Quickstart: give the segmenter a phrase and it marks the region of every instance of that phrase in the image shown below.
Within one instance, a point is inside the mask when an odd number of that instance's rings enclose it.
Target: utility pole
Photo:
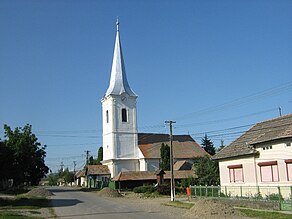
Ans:
[[[88,170],[88,166],[89,162],[88,163],[89,159],[89,152],[91,151],[87,150],[85,151],[86,153],[86,168],[85,172],[86,178],[86,183],[87,185],[86,186],[88,187],[88,178],[87,174]]]
[[[76,161],[73,161],[74,168],[73,171],[75,175],[76,167]]]
[[[61,169],[60,168],[61,172],[64,172],[64,165],[62,161],[60,165]]]
[[[165,121],[166,124],[169,124],[170,128],[170,163],[171,179],[171,201],[174,201],[175,197],[175,183],[174,179],[173,164],[173,147],[172,142],[173,144],[172,128],[172,124],[177,122],[173,121],[169,120],[171,121]]]
[[[86,153],[86,164],[87,166],[89,164],[88,160],[89,162],[89,152],[91,151],[87,150],[85,151]]]

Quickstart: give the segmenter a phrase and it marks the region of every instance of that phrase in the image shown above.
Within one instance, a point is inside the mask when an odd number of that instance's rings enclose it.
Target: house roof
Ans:
[[[176,164],[173,165],[173,169],[176,170],[190,170],[192,168],[192,164],[190,163],[186,160],[180,160],[174,163]]]
[[[85,171],[81,170],[80,170],[75,173],[75,177],[79,178],[80,177],[84,177],[85,175]]]
[[[190,135],[173,135],[173,146],[174,158],[179,159],[191,159],[191,158],[203,156],[207,154],[203,148],[197,143],[195,141]],[[145,158],[160,158],[160,152],[161,144],[164,143],[169,145],[169,135],[167,134],[145,133],[138,133],[138,145],[142,153]]]
[[[292,137],[292,113],[287,115],[283,116],[273,119],[261,122],[256,124],[241,136],[233,142],[228,146],[224,148],[219,152],[212,157],[214,159],[221,159],[238,156],[254,154],[253,146],[257,144],[285,138]]]
[[[87,168],[88,168],[87,170],[87,174],[90,175],[109,175],[111,174],[109,170],[107,165],[88,165]]]
[[[155,180],[157,179],[157,175],[156,171],[129,171],[125,172],[121,172],[111,180],[116,181],[128,181],[147,180]],[[190,177],[195,177],[195,172],[192,170],[183,170],[181,171],[174,171],[174,178],[177,179],[182,179]],[[164,177],[164,179],[170,179],[171,174],[170,171],[163,171],[165,172]]]

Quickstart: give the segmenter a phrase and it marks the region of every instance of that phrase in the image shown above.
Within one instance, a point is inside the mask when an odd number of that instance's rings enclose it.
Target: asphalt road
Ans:
[[[51,198],[54,210],[58,218],[79,218],[86,219],[84,218],[113,219],[117,218],[119,219],[130,218],[137,219],[148,218],[157,219],[155,218],[163,219],[168,218],[159,211],[151,212],[143,211],[143,205],[140,209],[135,209],[127,204],[127,202],[116,202],[112,200],[100,197],[93,193],[83,192],[72,188],[54,187],[48,189],[55,194]]]

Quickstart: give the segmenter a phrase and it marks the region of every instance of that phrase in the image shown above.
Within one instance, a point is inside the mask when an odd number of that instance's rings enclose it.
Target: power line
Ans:
[[[248,103],[256,101],[258,99],[262,99],[269,96],[275,95],[287,90],[292,89],[292,81],[287,82],[287,83],[270,88],[259,92],[254,94],[239,98],[233,100],[225,103],[203,109],[177,117],[176,120],[182,120],[186,119],[190,117],[193,117],[209,113],[216,112],[231,108],[232,107],[237,107],[245,104]]]

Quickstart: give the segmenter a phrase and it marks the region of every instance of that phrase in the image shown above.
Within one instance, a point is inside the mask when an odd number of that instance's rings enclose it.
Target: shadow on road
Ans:
[[[78,204],[83,203],[83,202],[77,199],[51,199],[50,202],[51,202],[51,206],[49,207],[60,207],[73,206]]]
[[[101,215],[114,215],[129,214],[146,213],[145,211],[125,211],[123,212],[97,212],[91,213],[77,214],[65,215],[61,216],[63,215],[58,215],[58,218],[63,218],[80,217],[86,216]],[[156,213],[160,213],[158,212],[147,212],[147,214]]]
[[[45,188],[48,190],[53,193],[69,192],[80,192],[80,189],[78,188],[66,188],[64,187],[60,189],[61,188],[56,188],[52,187],[54,188]]]

